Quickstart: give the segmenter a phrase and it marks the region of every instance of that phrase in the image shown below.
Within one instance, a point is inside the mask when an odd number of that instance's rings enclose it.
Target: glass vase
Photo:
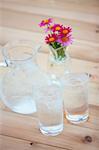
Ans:
[[[65,74],[70,73],[70,68],[71,60],[67,50],[67,47],[62,47],[55,49],[51,46],[50,47],[49,46],[50,50],[48,61],[48,72],[51,76],[53,78],[58,78],[56,77],[60,78]]]

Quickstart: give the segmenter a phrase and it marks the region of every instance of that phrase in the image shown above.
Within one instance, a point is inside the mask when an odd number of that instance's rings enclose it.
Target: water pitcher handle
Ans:
[[[3,63],[5,67],[8,67],[9,61],[9,60],[6,48],[4,47],[2,47],[2,51],[3,61],[4,59]]]
[[[0,62],[0,67],[8,67],[8,62],[6,56],[8,55],[5,54],[6,52],[5,48],[2,46],[0,46],[1,55],[3,56],[3,60],[1,61]]]

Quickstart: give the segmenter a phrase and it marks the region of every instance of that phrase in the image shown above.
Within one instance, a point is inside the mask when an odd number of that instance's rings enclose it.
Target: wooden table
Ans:
[[[89,86],[89,94],[90,92],[89,98],[90,116],[88,121],[84,123],[77,125],[70,124],[65,118],[64,121],[64,131],[59,135],[55,137],[50,137],[42,135],[39,130],[36,114],[30,115],[23,115],[12,112],[1,102],[0,103],[0,150],[52,150],[98,150],[99,148],[99,77],[98,79],[99,64],[93,62],[75,59],[72,59],[72,64],[71,68],[73,71],[90,73],[92,77],[91,78]],[[39,59],[40,63],[43,64],[44,68],[46,68],[45,62],[47,59],[47,54],[42,53],[39,57],[44,59]],[[6,68],[1,68],[0,71],[0,75],[3,76],[5,72]]]

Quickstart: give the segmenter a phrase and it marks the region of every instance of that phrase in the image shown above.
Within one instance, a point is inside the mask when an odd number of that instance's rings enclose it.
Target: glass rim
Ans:
[[[24,62],[32,59],[33,58],[32,54],[27,54],[29,55],[31,55],[26,58],[20,59],[11,59],[10,57],[10,61],[13,62]]]
[[[70,73],[64,76],[61,81],[62,81],[62,83],[64,86],[69,86],[69,87],[76,87],[76,86],[79,86],[84,84],[87,83],[89,81],[89,77],[90,77],[89,74],[86,73]],[[77,82],[76,82],[77,81]],[[76,83],[76,84],[75,84]]]
[[[3,48],[2,52],[5,59],[6,60],[9,62],[11,61],[14,62],[23,61],[21,62],[27,61],[33,58],[33,56],[37,55],[36,54],[36,50],[38,47],[38,46],[35,41],[29,40],[11,40],[13,41],[8,41],[3,47]],[[9,51],[11,50],[10,49],[14,50],[12,49],[17,48],[19,47],[23,48],[21,47],[25,48],[26,46],[28,50],[29,47],[30,51],[31,52],[25,51],[23,52],[23,56],[22,54],[18,59],[18,57],[16,54],[17,57],[15,58],[13,58],[14,51]],[[34,51],[32,50],[35,49]],[[17,52],[16,49],[15,51]],[[40,47],[40,44],[39,45]],[[9,53],[10,52],[10,55]]]
[[[31,46],[34,46],[36,42],[31,40],[27,40],[23,39],[25,40],[19,39],[21,40],[15,40],[9,41],[2,47],[6,48],[10,47],[20,44],[22,44],[20,45],[25,44],[26,46],[26,44],[30,45],[31,43]]]

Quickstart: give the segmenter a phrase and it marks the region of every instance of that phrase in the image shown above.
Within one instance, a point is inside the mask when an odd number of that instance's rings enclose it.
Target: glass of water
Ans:
[[[41,86],[38,87],[35,94],[36,94],[36,99],[37,109],[39,124],[41,133],[45,134],[43,135],[55,136],[61,133],[63,129],[63,108],[62,93],[62,89],[60,83],[57,81],[50,81],[46,83],[45,83]]]
[[[66,117],[71,123],[78,123],[86,121],[88,118],[88,113],[89,115],[88,110],[88,83],[89,79],[88,75],[83,73],[82,74],[76,73],[72,73],[74,74],[69,74],[63,78],[64,90],[63,92],[64,106]]]

